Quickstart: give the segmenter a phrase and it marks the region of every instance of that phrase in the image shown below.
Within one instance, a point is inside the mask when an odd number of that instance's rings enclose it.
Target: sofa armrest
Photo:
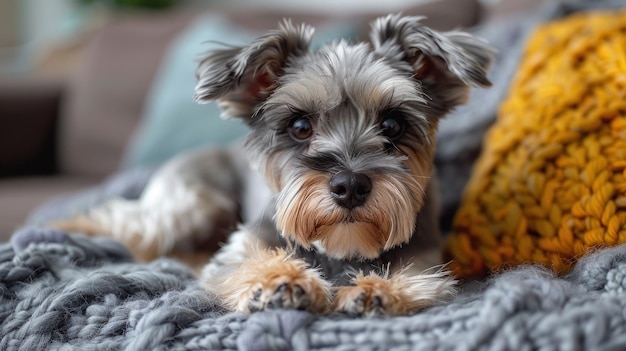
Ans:
[[[57,126],[58,128],[60,106],[64,90],[63,82],[56,80],[26,79],[12,79],[2,78],[0,82],[0,177],[11,177],[27,175],[48,175],[56,172]]]

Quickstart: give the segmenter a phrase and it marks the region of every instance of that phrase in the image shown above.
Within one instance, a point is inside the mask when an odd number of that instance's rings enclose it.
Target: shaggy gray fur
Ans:
[[[216,299],[200,288],[187,268],[174,261],[163,259],[147,265],[132,263],[126,250],[114,241],[102,238],[90,239],[47,229],[23,229],[15,234],[12,244],[0,244],[0,350],[37,350],[50,349],[73,350],[212,350],[225,349],[260,350],[325,350],[337,348],[347,350],[449,350],[454,349],[513,350],[626,350],[626,246],[602,250],[583,259],[569,276],[561,279],[537,267],[523,267],[498,276],[480,292],[463,294],[449,304],[431,308],[416,316],[375,319],[355,319],[343,315],[315,316],[307,312],[282,310],[258,313],[249,317],[239,314],[226,314]]]

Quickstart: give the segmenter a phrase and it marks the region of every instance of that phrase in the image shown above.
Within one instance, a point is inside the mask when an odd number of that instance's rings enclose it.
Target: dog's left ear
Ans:
[[[486,75],[492,60],[494,50],[484,42],[466,33],[456,31],[444,33],[437,32],[420,23],[421,17],[403,17],[399,15],[389,15],[378,19],[372,24],[371,41],[374,51],[378,54],[388,59],[392,64],[396,62],[409,63],[413,70],[415,79],[421,82],[423,90],[428,100],[428,106],[436,117],[440,117],[456,106],[465,102],[471,85],[486,87],[491,85]]]
[[[250,45],[246,47],[233,47],[213,51],[201,61],[196,73],[198,81],[195,90],[194,101],[201,103],[218,101],[224,117],[237,117],[242,118],[249,123],[256,107],[267,98],[276,87],[279,79],[292,58],[307,54],[314,28],[304,25],[297,27],[292,25],[290,21],[284,20],[277,29],[256,40]]]

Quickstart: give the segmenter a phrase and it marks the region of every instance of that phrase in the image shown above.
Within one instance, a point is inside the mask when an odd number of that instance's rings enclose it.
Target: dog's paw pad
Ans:
[[[396,298],[392,293],[384,290],[365,286],[349,286],[340,288],[339,292],[336,297],[334,303],[334,310],[338,312],[345,313],[354,316],[376,317],[386,315],[392,315],[399,314],[394,307]]]
[[[455,285],[456,281],[450,277],[448,271],[438,271],[433,273],[413,275],[396,274],[388,278],[372,274],[365,276],[361,273],[355,277],[353,286],[346,286],[338,288],[333,304],[333,310],[351,315],[371,317],[385,315],[393,316],[398,315],[408,315],[416,313],[425,308],[447,301],[455,295],[456,291]]]
[[[224,279],[213,282],[209,281],[205,282],[205,288],[223,299],[230,309],[246,313],[275,309],[295,309],[318,313],[326,312],[330,303],[330,283],[324,280],[318,270],[311,268],[304,260],[292,258],[285,250],[275,249],[277,250],[253,251],[250,257],[241,262],[240,266],[233,270],[231,275]]]
[[[265,289],[261,287],[254,291],[248,303],[248,309],[252,312],[256,312],[268,309],[280,309],[284,308],[289,309],[300,309],[305,310],[311,301],[307,298],[306,293],[302,287],[298,285],[291,285],[287,283],[283,283],[274,290],[269,289]]]
[[[319,312],[324,311],[327,299],[325,291],[316,281],[289,281],[283,277],[278,278],[256,287],[249,295],[247,305],[247,309],[251,312],[257,312],[266,310],[281,309],[288,309],[307,310],[313,312]]]

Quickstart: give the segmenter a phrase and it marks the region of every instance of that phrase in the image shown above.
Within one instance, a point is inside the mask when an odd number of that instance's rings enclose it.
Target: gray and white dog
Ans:
[[[220,296],[231,309],[249,312],[277,308],[305,309],[314,312],[337,311],[358,315],[408,315],[455,295],[455,281],[441,264],[433,163],[438,119],[466,100],[470,86],[490,86],[486,73],[493,53],[485,43],[461,31],[441,33],[420,24],[420,18],[389,15],[373,22],[370,43],[333,42],[313,52],[309,46],[314,29],[305,25],[295,26],[288,21],[246,47],[230,47],[212,52],[199,63],[195,100],[201,103],[218,101],[224,117],[241,119],[252,129],[244,145],[250,163],[240,149],[199,151],[176,158],[156,174],[139,201],[114,200],[73,221],[73,225],[117,237],[142,257],[162,254],[213,232],[217,224],[240,210],[244,222],[204,268],[200,279],[206,289]]]

